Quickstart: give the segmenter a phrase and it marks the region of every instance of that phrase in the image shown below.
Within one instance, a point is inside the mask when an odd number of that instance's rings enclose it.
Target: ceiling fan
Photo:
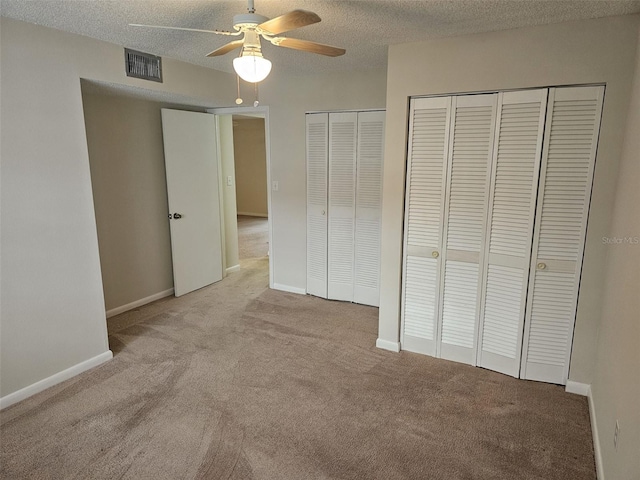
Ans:
[[[209,33],[232,36],[244,36],[240,39],[232,41],[211,52],[206,56],[211,57],[223,55],[241,47],[240,55],[233,62],[234,69],[239,76],[247,82],[256,83],[265,79],[271,71],[271,62],[263,57],[261,49],[260,37],[274,45],[333,57],[343,55],[345,49],[309,41],[286,37],[278,36],[283,33],[312,24],[320,22],[320,17],[313,12],[302,10],[295,10],[275,18],[271,19],[255,13],[254,0],[248,0],[247,13],[234,16],[233,27],[235,31],[214,30],[135,24],[129,24],[130,26]]]

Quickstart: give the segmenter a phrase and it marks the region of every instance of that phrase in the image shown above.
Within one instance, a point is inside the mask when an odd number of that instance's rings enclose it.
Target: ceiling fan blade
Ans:
[[[243,32],[235,32],[215,30],[208,30],[189,28],[176,27],[162,26],[151,25],[135,24],[129,24],[129,26],[150,28],[172,30],[185,31],[206,33],[210,33],[222,35],[227,35],[236,36],[241,34]]]
[[[237,40],[228,43],[206,55],[208,57],[220,56],[225,54],[237,48],[241,48],[245,40]]]
[[[269,20],[259,25],[258,28],[268,34],[275,35],[288,31],[316,23],[321,21],[320,17],[316,14],[312,12],[303,10],[294,10],[278,17]]]
[[[342,55],[346,53],[345,49],[340,48],[309,41],[292,38],[278,37],[271,42],[275,45],[288,48],[300,50],[323,55],[334,57]]]

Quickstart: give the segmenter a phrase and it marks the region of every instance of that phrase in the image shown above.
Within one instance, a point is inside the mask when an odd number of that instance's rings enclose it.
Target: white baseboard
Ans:
[[[568,379],[565,389],[566,392],[576,394],[583,396],[588,396],[590,391],[590,385],[588,384],[577,382]]]
[[[589,385],[588,396],[587,394],[589,406],[590,420],[592,432],[596,470],[596,475],[598,480],[605,480],[601,449],[596,418],[595,407],[591,388]]]
[[[271,288],[273,289],[297,294],[306,295],[306,289],[297,287],[274,283],[272,287]]]
[[[237,215],[244,216],[251,216],[255,217],[268,218],[268,214],[267,213],[263,213],[245,212],[237,212]]]
[[[238,264],[231,267],[226,268],[225,273],[226,271],[226,275],[227,274],[241,270],[240,269],[240,265]]]
[[[565,388],[565,392],[586,396],[588,400],[590,420],[593,440],[597,480],[604,480],[604,473],[602,459],[602,455],[598,432],[595,409],[592,392],[590,384],[587,384],[568,380]]]
[[[113,358],[112,350],[107,351],[64,370],[19,390],[0,398],[0,410],[34,395],[44,390],[71,378],[85,371],[95,367]]]
[[[106,312],[106,317],[109,318],[155,301],[172,295],[174,294],[174,289],[172,288],[144,298],[143,298],[122,306],[111,309]]]
[[[378,338],[376,341],[376,347],[382,349],[388,350],[396,353],[400,351],[400,343],[398,342],[392,342]]]

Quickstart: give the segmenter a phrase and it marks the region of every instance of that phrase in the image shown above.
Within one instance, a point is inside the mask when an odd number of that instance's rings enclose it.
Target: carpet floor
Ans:
[[[268,218],[238,215],[237,219],[238,231],[238,242],[239,256],[240,260],[263,257],[267,255],[269,250],[268,237]]]
[[[115,359],[1,411],[0,478],[7,479],[296,479],[499,479],[595,480],[594,457],[586,398],[566,393],[561,386],[518,380],[486,370],[406,352],[392,353],[375,348],[378,309],[269,290],[266,257],[241,260],[241,269],[216,284],[179,298],[168,298],[109,319],[109,343]]]

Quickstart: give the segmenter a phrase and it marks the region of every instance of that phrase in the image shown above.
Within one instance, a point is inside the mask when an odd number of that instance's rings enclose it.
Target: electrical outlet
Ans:
[[[617,447],[619,434],[620,429],[619,424],[619,420],[616,420],[613,443],[614,443],[614,447],[617,451]]]

